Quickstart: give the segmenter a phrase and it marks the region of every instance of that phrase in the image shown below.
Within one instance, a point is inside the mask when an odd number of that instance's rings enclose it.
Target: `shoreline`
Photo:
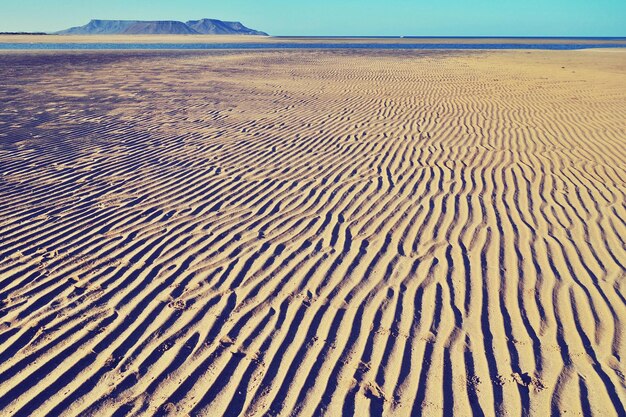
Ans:
[[[100,43],[112,43],[116,44],[135,43],[153,44],[158,43],[183,44],[198,43],[208,44],[227,43],[261,43],[265,44],[288,43],[298,44],[309,43],[385,44],[469,44],[523,44],[527,43],[538,44],[593,44],[602,43],[626,46],[626,38],[621,39],[609,38],[556,38],[514,37],[384,37],[299,37],[232,35],[0,35],[0,43],[66,43],[71,44]]]

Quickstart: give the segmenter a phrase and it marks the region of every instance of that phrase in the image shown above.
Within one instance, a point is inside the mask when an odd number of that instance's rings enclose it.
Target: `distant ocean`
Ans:
[[[556,50],[570,50],[594,48],[626,48],[626,37],[593,37],[589,38],[545,37],[528,38],[492,37],[418,37],[411,36],[399,37],[360,37],[356,36],[348,37],[343,37],[324,37],[325,42],[315,42],[321,38],[297,37],[289,37],[289,39],[299,39],[297,43],[292,42],[258,43],[45,43],[41,42],[25,43],[0,43],[0,50],[225,50],[229,49],[240,50],[279,49],[342,49],[429,50],[496,50],[509,49]],[[360,43],[334,41],[334,39],[410,39],[414,40],[425,39],[497,39],[503,42],[467,43],[462,42],[428,43],[414,42],[410,43],[378,42],[358,42]],[[507,42],[507,40],[519,40],[516,42]],[[613,43],[616,41],[625,41],[624,43]],[[305,42],[308,38],[312,42]]]

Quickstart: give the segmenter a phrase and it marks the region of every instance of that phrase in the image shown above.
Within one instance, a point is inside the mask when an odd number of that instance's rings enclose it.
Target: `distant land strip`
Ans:
[[[43,32],[0,32],[0,35],[38,35],[36,36],[44,35],[48,35],[47,33]]]

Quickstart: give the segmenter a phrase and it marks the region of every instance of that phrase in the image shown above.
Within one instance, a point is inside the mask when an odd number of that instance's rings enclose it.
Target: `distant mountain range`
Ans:
[[[57,32],[57,34],[70,35],[98,35],[121,34],[199,34],[226,35],[255,35],[268,36],[267,33],[248,28],[239,22],[227,22],[214,19],[205,19],[190,21],[185,23],[178,21],[141,21],[119,20],[92,20],[86,25],[72,28]]]

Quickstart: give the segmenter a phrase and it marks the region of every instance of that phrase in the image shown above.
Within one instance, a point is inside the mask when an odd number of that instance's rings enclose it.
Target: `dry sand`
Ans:
[[[626,401],[626,53],[533,51],[479,52],[258,51],[254,52],[113,52],[16,53],[0,55],[0,415],[243,415],[624,416]]]

